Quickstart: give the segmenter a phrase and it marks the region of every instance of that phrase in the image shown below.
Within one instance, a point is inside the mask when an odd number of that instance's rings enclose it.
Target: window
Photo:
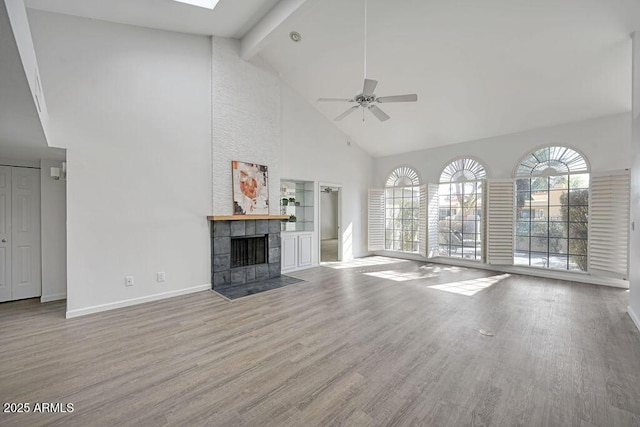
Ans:
[[[585,158],[577,152],[567,147],[553,146],[539,149],[526,156],[517,167],[516,176],[516,235],[514,263],[518,265],[577,271],[587,271],[589,196],[589,169]]]
[[[419,249],[419,221],[420,199],[420,180],[416,171],[408,167],[399,167],[390,174],[386,182],[385,189],[385,250],[417,253]]]
[[[482,189],[486,174],[485,168],[476,160],[468,158],[462,158],[452,162],[445,167],[440,177],[439,193],[439,212],[438,233],[439,255],[449,257],[464,258],[476,260],[482,260]]]

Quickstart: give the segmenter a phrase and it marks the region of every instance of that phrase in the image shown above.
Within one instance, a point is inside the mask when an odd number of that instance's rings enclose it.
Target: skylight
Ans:
[[[191,5],[205,8],[210,9],[214,9],[217,4],[219,0],[173,0],[175,1]]]

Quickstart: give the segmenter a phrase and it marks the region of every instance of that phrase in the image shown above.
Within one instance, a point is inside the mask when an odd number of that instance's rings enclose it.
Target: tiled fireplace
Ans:
[[[227,285],[237,285],[281,276],[280,234],[281,226],[281,219],[243,219],[239,220],[212,220],[212,287]]]

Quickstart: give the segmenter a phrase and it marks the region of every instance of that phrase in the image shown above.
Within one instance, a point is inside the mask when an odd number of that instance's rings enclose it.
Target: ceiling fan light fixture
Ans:
[[[367,0],[364,1],[364,79],[362,92],[357,94],[352,98],[319,98],[318,102],[336,101],[341,102],[354,102],[358,105],[353,106],[335,118],[334,121],[340,121],[357,109],[362,106],[363,116],[363,122],[365,121],[364,110],[368,109],[379,121],[384,122],[391,117],[376,105],[376,103],[407,102],[417,102],[417,94],[397,95],[378,97],[374,94],[378,81],[367,78]]]
[[[296,43],[301,41],[302,37],[300,33],[296,31],[292,31],[289,33],[289,37],[293,42],[297,42]]]

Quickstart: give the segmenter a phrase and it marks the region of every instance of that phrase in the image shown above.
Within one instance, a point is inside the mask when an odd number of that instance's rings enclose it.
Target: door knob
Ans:
[[[7,240],[8,239],[4,238],[2,240],[3,243],[7,242]]]

